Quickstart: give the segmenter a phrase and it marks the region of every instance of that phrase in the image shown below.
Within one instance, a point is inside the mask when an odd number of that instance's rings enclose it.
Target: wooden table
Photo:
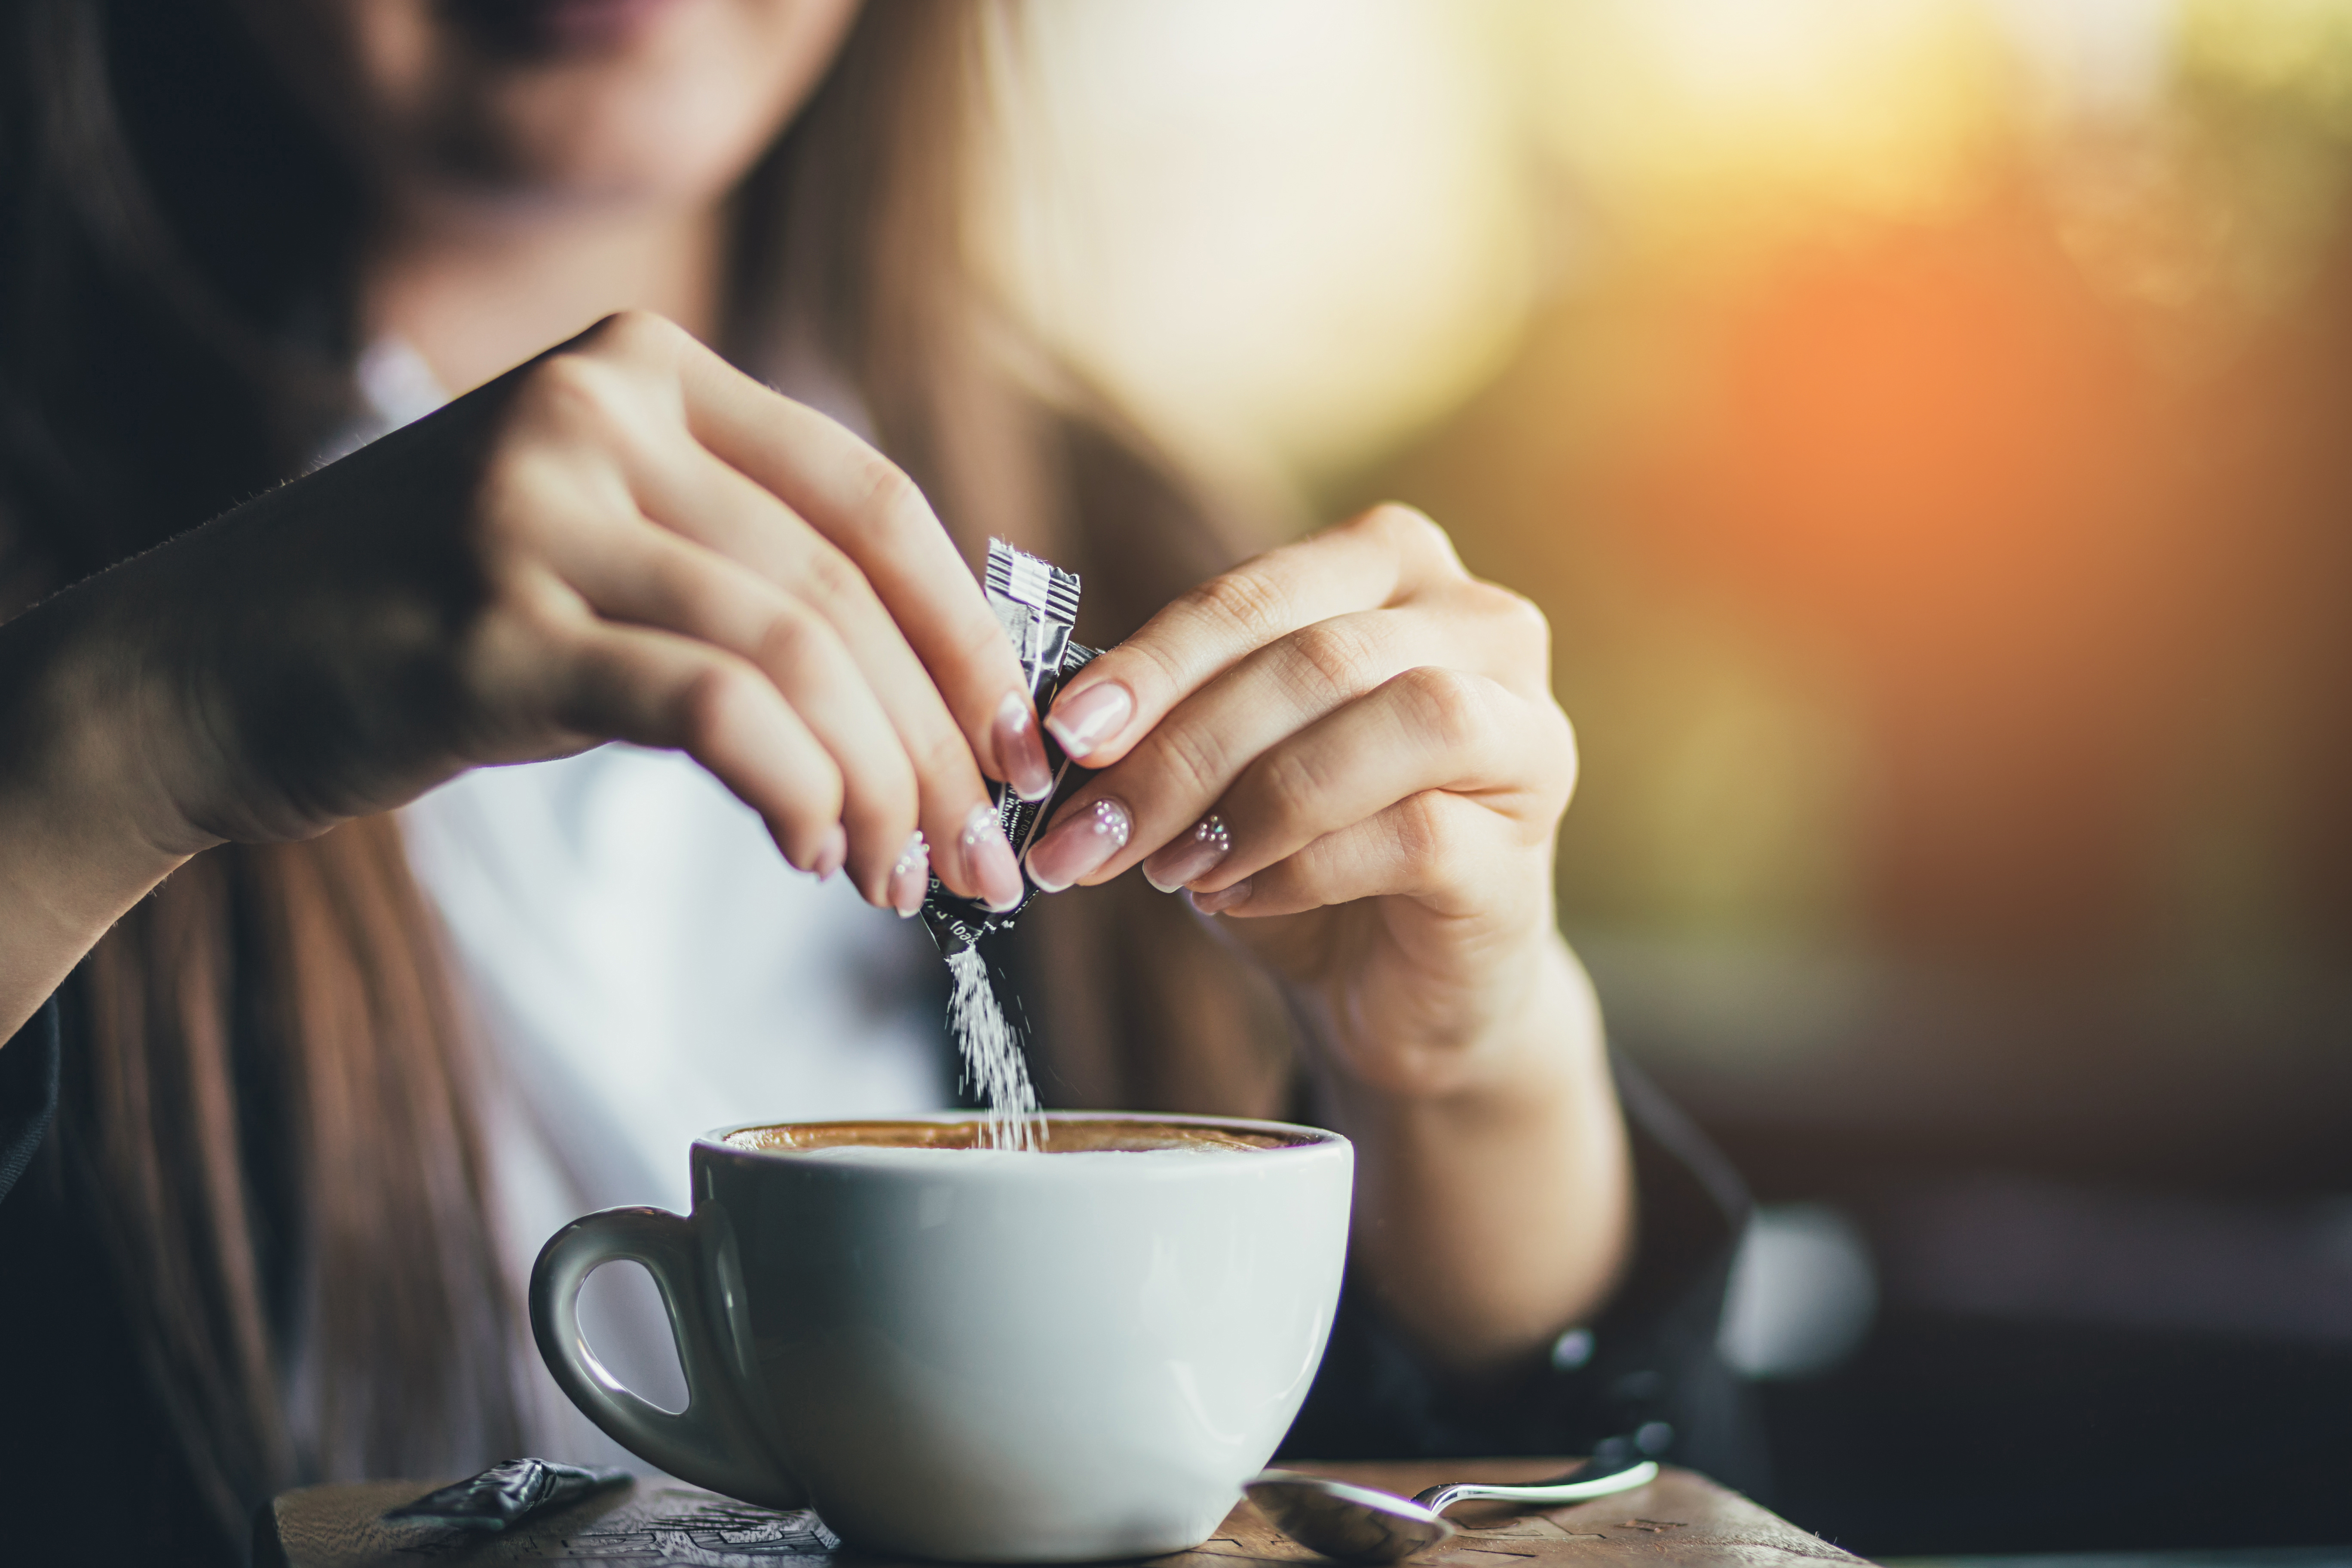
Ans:
[[[383,1526],[379,1515],[431,1489],[436,1482],[381,1481],[307,1488],[283,1494],[264,1512],[253,1558],[258,1568],[414,1568],[431,1561],[470,1565],[593,1561],[621,1568],[901,1568],[896,1561],[847,1551],[808,1512],[778,1513],[677,1485],[647,1483],[603,1494],[500,1537]],[[1460,1568],[1532,1568],[1552,1563],[1594,1568],[1619,1563],[1678,1568],[1721,1564],[1749,1568],[1799,1568],[1801,1563],[1855,1564],[1861,1561],[1693,1472],[1669,1469],[1648,1487],[1572,1508],[1518,1513],[1493,1505],[1463,1505],[1449,1515],[1465,1531],[1423,1563]],[[1408,1495],[1447,1480],[1528,1481],[1559,1474],[1569,1466],[1561,1459],[1286,1465]],[[1150,1560],[1151,1568],[1235,1568],[1236,1563],[1302,1563],[1326,1561],[1279,1536],[1244,1500],[1218,1535],[1192,1551]]]

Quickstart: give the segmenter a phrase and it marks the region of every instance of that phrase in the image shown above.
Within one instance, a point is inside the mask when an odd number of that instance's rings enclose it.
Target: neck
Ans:
[[[361,323],[367,342],[395,335],[418,353],[452,395],[468,391],[618,310],[641,309],[658,311],[708,342],[718,329],[724,254],[725,213],[714,204],[651,210],[638,205],[489,215],[420,200],[397,205],[368,247],[360,282]]]

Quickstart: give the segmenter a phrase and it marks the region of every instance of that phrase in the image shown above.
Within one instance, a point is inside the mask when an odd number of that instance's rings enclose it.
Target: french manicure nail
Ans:
[[[1201,877],[1223,859],[1232,848],[1231,836],[1221,816],[1213,813],[1202,818],[1188,835],[1162,847],[1144,862],[1143,870],[1147,880],[1160,892],[1173,892]]]
[[[1108,797],[1096,799],[1085,811],[1062,810],[1055,817],[1045,835],[1028,851],[1027,865],[1029,875],[1042,891],[1060,892],[1092,872],[1129,842],[1132,819],[1121,802]]]
[[[996,912],[1007,912],[1018,906],[1025,890],[1020,870],[993,806],[983,804],[972,807],[960,837],[967,874],[977,886],[982,901]]]
[[[813,860],[810,869],[820,881],[829,880],[842,867],[845,861],[847,850],[847,834],[843,825],[835,824]]]
[[[1202,915],[1214,916],[1235,909],[1247,901],[1253,891],[1250,879],[1245,878],[1224,889],[1212,892],[1192,892],[1187,895],[1195,910]]]
[[[913,833],[891,870],[887,886],[887,895],[891,905],[901,918],[910,918],[919,911],[928,890],[929,868],[928,844],[920,829]]]
[[[1019,691],[1008,693],[999,709],[993,725],[992,739],[995,756],[1009,783],[1024,801],[1041,801],[1053,792],[1054,781],[1028,698]]]
[[[1116,736],[1135,711],[1133,694],[1121,682],[1106,679],[1056,703],[1045,724],[1070,758],[1081,761]]]

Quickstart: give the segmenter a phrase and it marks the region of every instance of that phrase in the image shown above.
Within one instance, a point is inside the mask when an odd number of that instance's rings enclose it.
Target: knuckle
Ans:
[[[1375,506],[1364,515],[1365,525],[1384,534],[1402,551],[1410,554],[1453,562],[1454,555],[1452,541],[1444,529],[1422,510],[1403,502],[1387,501]]]
[[[1248,647],[1260,647],[1276,637],[1287,623],[1291,595],[1286,587],[1268,575],[1244,569],[1220,575],[1192,591],[1193,607],[1241,635]]]
[[[1104,668],[1116,670],[1148,707],[1153,692],[1181,695],[1192,679],[1180,652],[1165,639],[1141,636],[1120,645],[1104,656]],[[1002,631],[991,625],[991,637],[1001,638]]]
[[[1475,605],[1485,616],[1493,620],[1514,649],[1539,653],[1548,661],[1551,633],[1547,615],[1531,598],[1499,584],[1481,581],[1472,584]]]
[[[1390,814],[1395,851],[1406,864],[1424,867],[1442,857],[1447,836],[1446,799],[1441,792],[1430,789],[1400,801]]]
[[[1441,667],[1418,667],[1398,676],[1396,685],[1410,709],[1413,724],[1450,752],[1476,744],[1494,727],[1491,703],[1486,684],[1467,673]]]
[[[656,312],[640,308],[627,308],[605,316],[585,334],[590,345],[623,359],[665,359],[676,353],[688,334],[673,321]]]
[[[1311,696],[1322,699],[1325,707],[1357,694],[1367,686],[1366,672],[1373,667],[1378,653],[1372,638],[1360,624],[1350,618],[1336,618],[1317,623],[1291,636],[1287,649],[1294,677]]]
[[[930,516],[930,509],[919,488],[904,469],[878,453],[867,453],[862,459],[863,470],[859,477],[863,503],[860,509],[871,529],[892,529]]]
[[[1211,795],[1222,793],[1227,775],[1227,752],[1204,728],[1195,725],[1179,724],[1154,731],[1151,744],[1154,754],[1152,765],[1142,771],[1148,778],[1164,770],[1173,778],[1178,793],[1190,792]]]
[[[1253,874],[1252,882],[1263,884],[1253,898],[1269,909],[1311,910],[1347,901],[1351,890],[1348,865],[1334,856],[1310,848],[1279,862],[1266,870]]]
[[[681,740],[696,750],[725,748],[737,728],[750,720],[760,696],[754,687],[757,676],[739,662],[727,658],[710,658],[680,686],[675,700],[673,720]]]
[[[1257,792],[1263,798],[1263,806],[1277,828],[1288,828],[1312,815],[1316,802],[1327,798],[1334,781],[1314,754],[1299,748],[1286,748],[1266,759],[1257,781]]]
[[[486,463],[474,482],[460,528],[466,549],[485,574],[496,575],[541,552],[553,532],[580,523],[584,515],[593,515],[598,505],[595,489],[577,469],[568,468],[545,450],[527,447],[499,453]]]
[[[759,662],[767,668],[797,669],[818,654],[824,637],[821,622],[798,604],[787,601],[770,605],[759,628],[755,644]]]
[[[817,602],[831,603],[871,597],[870,587],[864,574],[845,553],[829,542],[819,540],[803,564],[803,587]]]
[[[599,435],[629,430],[633,426],[625,377],[590,355],[567,353],[551,355],[531,369],[521,402],[525,415],[559,431],[584,431]]]
[[[504,574],[492,584],[495,596],[491,612],[477,618],[477,626],[501,620],[535,644],[569,652],[582,644],[582,634],[591,616],[579,595],[551,574],[541,570],[522,569]]]

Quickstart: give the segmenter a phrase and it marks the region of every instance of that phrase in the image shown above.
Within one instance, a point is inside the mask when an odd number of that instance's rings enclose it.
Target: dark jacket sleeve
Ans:
[[[226,1568],[245,1556],[213,1521],[179,1447],[170,1415],[148,1382],[112,1262],[89,1212],[72,1189],[55,1126],[63,1049],[77,1045],[74,1019],[54,999],[0,1049],[0,1563],[172,1563],[176,1568]]]
[[[1329,1459],[1590,1453],[1603,1437],[1640,1433],[1644,1448],[1743,1489],[1761,1486],[1761,1450],[1742,1385],[1717,1352],[1717,1337],[1733,1252],[1746,1224],[1749,1201],[1736,1173],[1706,1140],[1633,1065],[1612,1052],[1612,1068],[1629,1131],[1638,1203],[1636,1248],[1625,1279],[1598,1319],[1570,1331],[1510,1389],[1470,1401],[1446,1389],[1386,1321],[1361,1280],[1351,1277],[1342,1295],[1329,1348],[1304,1407],[1282,1447],[1285,1456]]]
[[[29,1165],[54,1117],[58,1097],[60,1055],[58,1005],[54,996],[0,1049],[0,1201],[4,1199]]]

